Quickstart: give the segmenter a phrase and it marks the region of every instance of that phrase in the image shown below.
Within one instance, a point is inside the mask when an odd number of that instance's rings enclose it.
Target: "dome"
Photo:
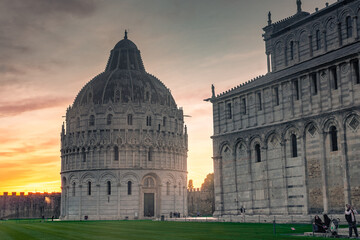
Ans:
[[[73,105],[74,107],[89,104],[105,104],[110,102],[117,103],[124,103],[133,102],[135,103],[148,102],[152,104],[158,104],[171,107],[176,107],[176,104],[168,88],[157,78],[146,72],[141,57],[140,52],[135,44],[127,38],[127,33],[125,30],[125,35],[123,40],[119,41],[111,51],[110,56],[105,71],[94,78],[84,86],[77,96]]]

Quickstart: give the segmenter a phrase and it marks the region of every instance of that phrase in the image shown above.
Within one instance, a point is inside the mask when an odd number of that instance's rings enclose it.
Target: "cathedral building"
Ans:
[[[360,0],[340,0],[312,13],[302,11],[302,1],[297,0],[297,14],[273,23],[269,12],[267,27],[263,27],[268,73],[246,82],[218,95],[213,88],[211,100],[213,108],[213,158],[215,178],[215,216],[228,216],[239,215],[241,210],[246,209],[246,214],[267,216],[280,215],[300,215],[307,216],[320,213],[343,214],[345,204],[350,203],[360,208],[360,77],[359,73],[360,45]]]
[[[90,81],[80,90],[73,103],[66,111],[66,123],[62,126],[61,139],[61,178],[62,182],[61,205],[61,218],[68,220],[140,219],[158,217],[176,212],[187,216],[187,151],[188,147],[186,125],[184,129],[184,117],[182,108],[178,108],[170,90],[158,79],[145,71],[140,52],[135,44],[127,38],[126,31],[124,39],[118,42],[112,50],[105,70]]]

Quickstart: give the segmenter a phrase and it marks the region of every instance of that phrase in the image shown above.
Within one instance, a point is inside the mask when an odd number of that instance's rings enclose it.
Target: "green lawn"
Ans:
[[[129,239],[133,240],[148,239],[178,240],[183,239],[201,239],[205,240],[236,239],[245,239],[247,240],[256,239],[315,239],[289,235],[289,234],[300,233],[307,231],[311,231],[311,225],[291,224],[277,224],[276,235],[273,234],[273,224],[231,223],[212,223],[208,222],[204,223],[196,222],[170,222],[136,221],[70,221],[48,222],[43,223],[38,220],[10,220],[8,221],[0,221],[0,240],[15,239],[29,240],[32,239],[49,239],[53,240],[60,239],[95,239],[99,240],[114,239]],[[291,226],[295,228],[295,231],[291,230]],[[318,240],[323,238],[314,238]]]

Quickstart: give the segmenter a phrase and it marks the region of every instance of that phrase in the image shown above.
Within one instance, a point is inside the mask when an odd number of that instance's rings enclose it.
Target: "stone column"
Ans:
[[[327,71],[327,75],[328,81],[327,80],[328,86],[328,92],[327,90],[328,97],[328,101],[329,107],[327,108],[331,109],[332,107],[332,96],[331,91],[332,87],[331,80],[332,76],[331,78],[331,73],[329,69],[325,70]]]
[[[97,220],[100,220],[100,184],[96,184],[97,190]]]
[[[337,23],[338,29],[338,42],[340,48],[342,45],[342,41],[341,26],[341,22],[339,22]]]
[[[288,190],[287,185],[288,187],[287,180],[287,175],[286,171],[287,167],[285,166],[287,166],[286,161],[287,163],[286,156],[286,140],[284,139],[282,139],[280,144],[281,146],[281,157],[283,176],[284,197],[285,201],[285,210],[284,214],[287,215],[289,214],[288,199]]]
[[[321,142],[320,144],[321,148],[320,153],[320,157],[321,173],[322,183],[323,189],[322,187],[323,196],[323,200],[324,212],[327,213],[328,213],[328,201],[327,182],[326,161],[326,147],[325,145],[327,132],[322,132],[320,135]]]
[[[302,161],[304,181],[303,180],[304,192],[304,202],[303,215],[308,215],[309,213],[309,204],[308,193],[307,174],[307,169],[306,148],[306,144],[305,146],[306,140],[306,136],[304,133],[301,139],[302,139]]]
[[[60,217],[63,219],[65,215],[64,209],[65,199],[65,194],[64,190],[65,192],[65,187],[63,186],[61,186],[61,202],[60,213]]]
[[[320,71],[319,70],[316,74],[316,78],[318,90],[318,98],[317,96],[318,100],[319,106],[319,111],[322,112],[322,92],[321,77]]]
[[[313,57],[313,53],[312,40],[312,35],[310,35],[312,34],[308,35],[309,41],[309,51],[310,57]]]
[[[273,73],[275,70],[276,72],[276,58],[275,53],[276,55],[276,50],[275,47],[272,55],[271,53],[271,65]]]
[[[344,125],[343,133],[341,139],[341,159],[343,168],[343,172],[344,192],[344,201],[345,201],[344,205],[347,204],[353,204],[351,201],[351,190],[349,172],[349,167],[348,152],[346,134],[346,122]],[[340,133],[340,131],[337,132]]]
[[[121,183],[118,183],[117,186],[118,195],[117,204],[118,202],[117,206],[117,210],[118,220],[120,220],[121,214]]]
[[[359,38],[358,35],[358,31],[357,26],[358,28],[357,19],[358,18],[355,14],[355,16],[353,16],[353,30],[354,28],[353,35],[353,39],[356,40]]]
[[[69,186],[66,186],[65,201],[66,201],[65,208],[65,214],[67,219],[69,219],[69,193],[68,195],[69,191]]]
[[[297,50],[297,63],[299,63],[301,61],[300,56],[300,41],[295,41]]]
[[[270,66],[271,68],[270,57],[270,52],[266,52],[267,58],[267,72],[270,73],[271,71]]]
[[[326,38],[327,34],[326,30],[323,30],[322,34],[323,33],[324,50],[324,53],[328,52],[327,51],[327,36]]]
[[[336,66],[337,74],[338,89],[339,101],[340,106],[342,106],[343,105],[342,92],[341,74],[341,70],[340,65],[338,65]],[[348,64],[348,62],[344,63],[347,64]]]
[[[82,216],[82,186],[83,185],[79,184],[79,200],[78,205],[79,211],[78,209],[79,216],[79,220],[83,220],[80,218],[82,218],[81,214]]]
[[[264,145],[263,149],[265,153],[264,156],[265,154],[264,162],[265,160],[265,182],[264,186],[266,187],[267,199],[267,208],[268,214],[271,214],[271,207],[270,203],[271,199],[270,194],[270,186],[269,175],[268,158],[268,150],[267,142],[266,141],[265,146]]]
[[[222,176],[222,162],[221,164],[222,159],[221,156],[217,156],[219,157],[213,157],[214,171],[214,184],[215,204],[215,209],[214,216],[221,216],[223,212],[223,195]]]
[[[303,79],[302,78],[298,78],[299,94],[299,101],[300,111],[300,115],[303,116],[303,101],[302,88],[303,84],[302,83]]]
[[[238,182],[237,169],[237,165],[236,148],[238,146],[235,146],[235,148],[233,152],[233,156],[234,170],[234,177],[235,185],[236,201],[236,212],[237,216],[239,214],[238,193]]]

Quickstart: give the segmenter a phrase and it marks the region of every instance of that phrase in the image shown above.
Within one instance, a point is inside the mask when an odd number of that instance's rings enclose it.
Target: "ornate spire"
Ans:
[[[268,17],[268,25],[271,25],[272,23],[271,17],[271,13],[269,10]]]
[[[214,84],[211,85],[212,93],[212,98],[215,98],[215,89]]]
[[[301,0],[297,0],[297,13],[298,13],[302,12],[302,8],[301,7],[302,3]]]
[[[126,29],[125,28],[125,32],[124,39],[128,39],[127,34],[128,33]]]

